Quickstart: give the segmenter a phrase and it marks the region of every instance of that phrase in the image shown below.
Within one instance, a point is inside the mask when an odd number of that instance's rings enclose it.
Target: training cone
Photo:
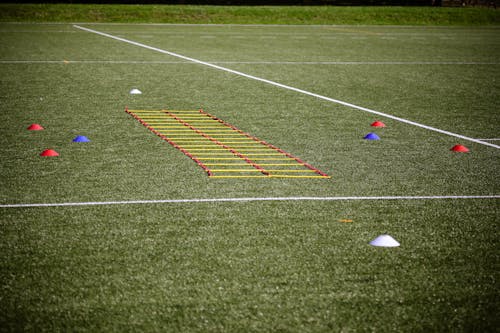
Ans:
[[[142,94],[142,92],[138,89],[135,88],[131,90],[130,93],[131,94]]]
[[[369,140],[380,140],[380,137],[374,133],[368,133],[364,138],[364,139]]]
[[[386,126],[383,122],[379,121],[376,121],[371,124],[372,127],[376,127],[381,128],[386,127]]]
[[[462,145],[457,145],[453,146],[450,150],[456,152],[466,153],[469,152],[469,149],[466,147]]]
[[[59,156],[59,153],[54,150],[50,149],[46,149],[48,150],[44,150],[40,155],[41,156],[49,156],[47,157],[55,156]]]
[[[400,243],[398,242],[392,237],[389,235],[385,234],[377,237],[369,243],[371,244],[369,245],[380,247],[396,247],[400,246]]]
[[[35,131],[44,130],[44,129],[41,125],[37,124],[31,124],[27,129],[31,131]]]
[[[77,136],[71,141],[76,142],[90,142],[90,141],[86,136],[82,136],[81,135]]]

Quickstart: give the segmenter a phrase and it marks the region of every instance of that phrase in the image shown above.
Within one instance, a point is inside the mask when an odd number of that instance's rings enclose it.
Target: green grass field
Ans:
[[[498,324],[498,301],[499,149],[418,127],[77,29],[70,24],[1,23],[0,33],[0,129],[1,165],[0,190],[0,331],[151,332],[360,332],[496,331]],[[499,132],[500,27],[491,27],[187,25],[80,24],[85,27],[217,65],[489,143],[498,144]],[[332,179],[211,179],[193,161],[153,134],[123,111],[126,106],[133,109],[202,109],[285,150],[331,175]],[[84,206],[9,207],[5,204],[103,202],[108,201],[255,198],[283,197],[350,198],[315,201],[310,200],[186,202]],[[402,243],[398,248],[374,248],[367,243],[386,232]],[[447,196],[491,196],[483,199],[405,199],[400,197]],[[60,152],[60,157],[41,157],[37,154],[50,147]],[[449,150],[455,144],[467,145],[471,153],[454,153]],[[376,130],[369,125],[376,119],[384,121],[388,127]],[[87,135],[91,143],[72,143],[75,135]],[[46,130],[35,132],[25,130],[32,123],[40,123]],[[381,141],[363,140],[368,131],[379,134]],[[131,88],[139,88],[144,94],[129,95]],[[394,199],[358,199],[389,196]]]
[[[455,8],[449,7],[409,7],[387,6],[364,7],[334,6],[207,6],[185,5],[134,5],[64,4],[15,4],[0,4],[0,22],[86,22],[149,23],[228,24],[290,24],[309,25],[313,24],[390,25],[477,25],[500,25],[500,12],[492,8],[480,7]]]

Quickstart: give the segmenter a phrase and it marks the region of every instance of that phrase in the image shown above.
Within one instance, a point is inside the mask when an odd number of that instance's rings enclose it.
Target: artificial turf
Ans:
[[[498,199],[440,200],[388,200],[320,202],[187,203],[90,207],[0,208],[0,325],[4,331],[120,331],[247,332],[412,331],[491,331],[497,327],[498,297]],[[1,203],[31,203],[206,198],[313,196],[497,195],[499,150],[387,119],[384,130],[369,127],[377,116],[78,30],[69,25],[0,24],[0,53],[1,90],[0,95]],[[498,138],[498,28],[430,27],[154,26],[88,25],[84,26],[331,97],[474,138]],[[187,157],[152,134],[123,111],[126,106],[137,109],[202,109],[295,155],[333,176],[329,180],[267,179],[214,180]],[[371,248],[367,242],[383,232],[393,235],[402,245],[398,249]],[[37,155],[46,147],[58,150],[60,157],[44,158]],[[466,144],[472,152],[463,154],[448,151],[456,143]],[[32,133],[25,129],[36,121],[46,130]],[[382,140],[366,141],[362,136],[374,130]],[[86,135],[92,142],[73,143],[75,135]],[[140,88],[143,95],[129,95],[131,88]]]

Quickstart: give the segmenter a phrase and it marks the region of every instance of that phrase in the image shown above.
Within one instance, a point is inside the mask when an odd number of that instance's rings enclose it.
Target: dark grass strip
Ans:
[[[292,24],[309,25],[313,24],[328,25],[469,25],[500,25],[500,12],[492,8],[446,8],[424,7],[351,7],[315,6],[215,6],[173,5],[117,5],[53,4],[0,4],[0,22],[99,22],[122,23],[170,23],[203,24]]]

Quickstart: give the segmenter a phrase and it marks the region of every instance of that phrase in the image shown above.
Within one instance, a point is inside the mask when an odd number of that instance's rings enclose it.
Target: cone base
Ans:
[[[370,133],[368,134],[363,138],[366,140],[380,140],[380,137],[374,133]]]
[[[372,127],[376,127],[381,128],[386,127],[386,126],[383,122],[379,121],[376,121],[371,124]]]
[[[76,142],[90,142],[90,140],[85,136],[78,136],[76,137],[71,141]]]
[[[40,156],[51,157],[55,156],[59,156],[59,153],[54,150],[50,149],[46,149],[48,150],[44,150],[41,154],[40,152]]]
[[[450,150],[456,152],[466,153],[470,151],[468,148],[462,145],[457,145],[453,146]]]
[[[37,124],[31,124],[27,129],[31,131],[35,131],[44,130],[44,129],[41,125]]]
[[[370,242],[370,245],[378,247],[396,247],[400,246],[400,243],[395,240],[394,238],[389,235],[381,235],[376,238]]]

